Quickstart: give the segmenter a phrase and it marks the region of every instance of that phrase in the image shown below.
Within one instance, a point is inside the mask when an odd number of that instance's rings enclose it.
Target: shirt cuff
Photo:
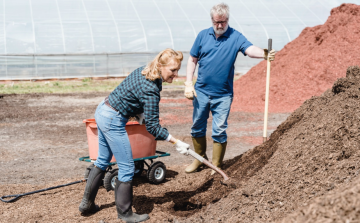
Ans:
[[[172,136],[170,133],[166,139],[166,141],[168,141],[169,142]]]

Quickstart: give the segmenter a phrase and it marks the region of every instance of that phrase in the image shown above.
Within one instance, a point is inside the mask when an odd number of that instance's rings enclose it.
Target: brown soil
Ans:
[[[327,218],[330,222],[359,222],[360,213],[357,205],[360,195],[357,184],[359,180],[360,162],[359,140],[360,118],[357,114],[360,112],[360,67],[350,67],[345,78],[338,79],[333,86],[322,95],[309,99],[276,128],[267,142],[225,162],[224,169],[235,185],[224,186],[219,175],[209,176],[210,169],[206,168],[194,174],[185,174],[183,170],[186,164],[190,163],[191,159],[172,152],[171,161],[163,160],[168,168],[166,181],[159,185],[149,184],[144,176],[134,180],[135,188],[134,209],[140,213],[150,213],[150,222],[320,222]],[[104,95],[15,95],[2,97],[0,102],[5,111],[1,117],[1,135],[8,144],[1,149],[1,168],[3,173],[0,188],[3,195],[21,193],[78,180],[88,164],[80,162],[76,158],[87,154],[86,141],[82,124],[69,127],[72,118],[79,120],[78,115],[90,116],[85,105],[104,97]],[[84,183],[22,197],[14,203],[0,203],[1,222],[117,222],[113,193],[101,188],[96,201],[100,205],[101,211],[91,216],[81,216],[77,209],[83,193]],[[188,132],[189,126],[174,124],[167,126],[169,130],[175,132],[189,142]],[[233,113],[230,119],[234,125],[239,125],[239,118],[255,121],[257,115],[246,113]],[[188,111],[172,109],[170,105],[180,105],[163,103],[161,109],[163,113],[181,111],[178,115],[188,115]],[[233,137],[228,140],[238,142],[242,139]],[[78,99],[85,101],[79,107]],[[34,116],[34,110],[42,115]],[[242,147],[235,144],[232,149]],[[159,148],[166,149],[159,143]],[[272,120],[281,118],[273,116]],[[187,161],[179,162],[182,158]]]
[[[357,205],[360,194],[357,185],[360,168],[359,158],[360,134],[360,118],[358,114],[360,110],[360,68],[356,66],[348,69],[345,78],[338,79],[333,86],[322,95],[308,100],[287,118],[272,134],[269,141],[228,162],[230,166],[225,170],[233,179],[237,179],[240,186],[234,191],[225,190],[215,179],[214,184],[215,191],[222,190],[223,197],[220,201],[192,217],[197,220],[206,219],[213,214],[213,221],[220,220],[228,222],[266,222],[279,221],[290,213],[293,213],[281,222],[345,222],[360,222],[360,211]],[[335,192],[330,192],[335,189],[342,191],[343,198]],[[333,209],[328,213],[325,208]]]
[[[325,195],[317,198],[312,201],[311,204],[301,208],[292,213],[288,216],[278,222],[286,223],[307,222],[359,222],[360,213],[359,209],[360,205],[360,178],[358,177],[352,182],[350,182],[342,187],[337,188]],[[359,170],[355,173],[358,174]]]
[[[325,24],[313,27],[305,28],[297,38],[288,44],[276,54],[275,60],[271,64],[270,81],[269,112],[292,112],[296,109],[306,100],[314,96],[319,96],[326,90],[331,87],[335,80],[344,76],[348,66],[359,65],[360,57],[360,40],[359,36],[360,26],[360,6],[352,4],[344,4],[331,10],[331,14]],[[235,94],[233,111],[263,112],[264,108],[266,77],[266,61],[262,61],[243,76],[234,84],[234,90]]]
[[[0,118],[0,168],[2,174],[0,178],[0,196],[23,193],[46,188],[83,179],[84,172],[89,163],[79,161],[78,158],[88,155],[88,147],[83,119],[93,118],[96,105],[109,93],[92,93],[88,94],[50,94],[4,95],[0,96],[0,105],[1,109]],[[165,182],[159,185],[150,184],[146,178],[144,172],[142,177],[135,179],[135,190],[134,209],[142,213],[150,213],[150,222],[168,221],[185,216],[189,217],[198,212],[209,202],[214,202],[221,198],[220,193],[213,198],[211,194],[202,192],[213,191],[214,180],[209,177],[210,170],[206,168],[195,174],[188,175],[184,173],[184,167],[192,162],[192,158],[177,153],[171,144],[167,142],[158,142],[157,150],[169,152],[171,156],[153,160],[164,162],[167,168],[167,176]],[[96,202],[101,206],[101,211],[92,216],[80,216],[78,206],[86,183],[81,183],[23,197],[12,203],[0,203],[0,222],[96,222],[102,220],[106,222],[118,222],[114,202],[114,194],[101,187]],[[258,145],[262,138],[263,113],[232,112],[229,118],[229,125],[228,132],[229,140],[225,160],[229,160]],[[163,125],[174,135],[187,143],[191,143],[190,133],[192,110],[191,100],[183,100],[183,90],[174,90],[170,88],[163,91],[160,106],[160,115]],[[269,132],[274,131],[277,126],[286,119],[289,114],[270,114],[269,123]],[[207,135],[209,146],[207,153],[208,157],[212,157],[211,130]],[[211,118],[207,129],[211,129]],[[201,200],[196,201],[199,195]]]

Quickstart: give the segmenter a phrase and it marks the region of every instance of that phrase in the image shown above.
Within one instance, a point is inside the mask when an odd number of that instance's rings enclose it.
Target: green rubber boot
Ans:
[[[195,152],[206,159],[208,159],[206,155],[206,137],[202,137],[196,138],[193,137],[192,139],[194,147]],[[201,162],[196,159],[193,162],[193,163],[186,167],[185,172],[188,173],[192,173],[196,171],[202,164]]]
[[[220,169],[222,169],[221,168],[225,153],[227,144],[227,142],[221,143],[216,142],[214,141],[213,145],[213,149],[212,164]],[[211,175],[212,175],[217,172],[214,170],[212,170]]]

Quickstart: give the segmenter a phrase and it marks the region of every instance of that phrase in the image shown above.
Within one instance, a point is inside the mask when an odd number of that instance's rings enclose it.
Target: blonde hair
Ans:
[[[141,73],[146,77],[146,79],[153,81],[157,79],[161,78],[160,73],[160,71],[158,67],[158,63],[159,63],[164,66],[166,66],[170,61],[171,60],[176,60],[174,61],[180,64],[183,59],[183,55],[182,52],[178,51],[174,51],[173,49],[167,48],[159,53],[143,70]]]
[[[225,3],[222,3],[218,4],[212,7],[210,13],[211,18],[213,18],[213,15],[216,14],[220,16],[226,15],[227,18],[229,18],[229,6]]]

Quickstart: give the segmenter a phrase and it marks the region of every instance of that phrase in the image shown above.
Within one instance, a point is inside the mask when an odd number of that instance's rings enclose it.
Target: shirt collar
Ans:
[[[219,37],[223,37],[223,36],[228,38],[230,36],[231,30],[230,32],[231,27],[229,25],[228,28],[226,32]],[[215,34],[214,29],[212,26],[210,29],[209,35],[214,35],[212,36],[216,37]]]
[[[161,78],[155,80],[155,82],[159,89],[159,91],[162,91],[162,86],[163,80],[161,76],[160,74],[160,76]]]

